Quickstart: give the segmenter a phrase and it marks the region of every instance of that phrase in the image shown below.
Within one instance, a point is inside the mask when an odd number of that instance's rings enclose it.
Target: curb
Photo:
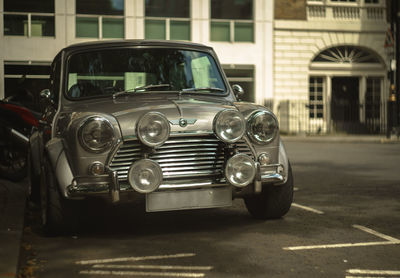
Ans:
[[[398,137],[392,138],[388,138],[381,136],[302,136],[280,136],[284,142],[302,142],[325,143],[369,143],[390,144],[400,144],[400,139],[396,138]]]

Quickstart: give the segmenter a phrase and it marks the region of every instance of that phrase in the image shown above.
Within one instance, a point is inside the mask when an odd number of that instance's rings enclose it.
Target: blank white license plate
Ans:
[[[232,189],[229,187],[224,187],[222,188],[199,189],[189,190],[166,191],[158,192],[154,192],[146,195],[146,212],[162,211],[177,210],[194,209],[205,208],[224,207],[232,205]]]

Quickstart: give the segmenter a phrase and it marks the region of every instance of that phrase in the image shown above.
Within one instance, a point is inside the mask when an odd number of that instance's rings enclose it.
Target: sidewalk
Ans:
[[[400,139],[395,136],[391,136],[391,138],[387,138],[386,136],[382,135],[306,135],[281,135],[282,140],[285,142],[305,142],[328,143],[379,143],[383,144],[400,143]]]
[[[17,272],[21,238],[24,224],[24,214],[27,192],[27,183],[26,179],[20,182],[16,183],[11,182],[4,179],[0,178],[0,278],[7,277],[15,277]]]

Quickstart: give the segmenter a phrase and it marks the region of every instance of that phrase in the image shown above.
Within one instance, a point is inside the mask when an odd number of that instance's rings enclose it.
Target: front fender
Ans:
[[[71,168],[67,158],[63,144],[61,138],[53,138],[48,141],[45,147],[46,152],[50,161],[51,166],[55,174],[59,187],[61,193],[64,197],[68,197],[67,191],[67,187],[71,184],[73,180],[73,176]]]

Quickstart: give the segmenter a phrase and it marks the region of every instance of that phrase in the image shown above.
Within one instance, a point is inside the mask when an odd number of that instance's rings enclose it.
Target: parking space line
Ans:
[[[97,264],[92,266],[93,268],[114,269],[148,269],[169,270],[180,270],[199,271],[208,271],[213,269],[213,267],[211,266],[188,266],[168,265],[111,265]]]
[[[380,276],[350,276],[346,275],[345,278],[386,278],[388,277]]]
[[[400,275],[400,271],[394,270],[377,270],[359,269],[350,269],[346,271],[348,274],[352,274],[371,275],[383,275],[387,276]],[[358,275],[357,277],[359,277]]]
[[[149,256],[139,257],[135,257],[115,258],[103,259],[89,260],[85,260],[77,261],[74,263],[84,265],[91,264],[95,264],[108,263],[117,262],[138,261],[151,260],[168,259],[175,258],[192,257],[196,255],[197,254],[191,253],[180,253],[182,254],[164,255]]]
[[[183,277],[194,278],[203,277],[206,275],[203,273],[190,273],[168,272],[150,272],[128,271],[113,271],[93,270],[84,270],[79,272],[79,274],[96,275],[104,275],[111,276],[109,275],[120,276],[143,276],[141,277],[147,276],[168,277]]]
[[[359,225],[353,225],[353,227],[361,230],[374,235],[383,239],[385,239],[389,241],[396,242],[400,242],[400,240],[395,238],[378,232],[366,227]]]
[[[393,245],[400,244],[400,240],[383,234],[375,231],[366,227],[359,225],[353,225],[353,227],[387,240],[388,241],[371,242],[351,243],[337,244],[317,245],[303,246],[283,247],[283,250],[292,250],[290,251],[299,250],[322,249],[333,248],[359,247],[366,246],[390,245]]]
[[[282,248],[285,250],[300,250],[319,249],[337,248],[354,247],[370,246],[385,245],[389,245],[400,244],[400,243],[387,241],[384,241],[380,242],[374,242],[354,243],[335,244],[321,245],[302,246],[286,247]]]
[[[292,203],[292,206],[295,207],[311,212],[318,214],[323,214],[325,213],[321,211],[313,208],[297,204],[298,203]]]

